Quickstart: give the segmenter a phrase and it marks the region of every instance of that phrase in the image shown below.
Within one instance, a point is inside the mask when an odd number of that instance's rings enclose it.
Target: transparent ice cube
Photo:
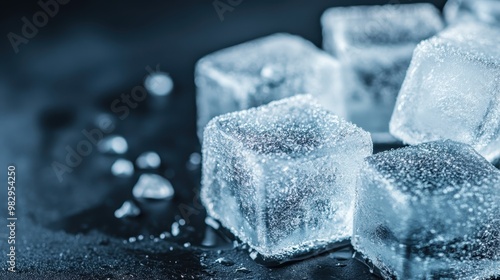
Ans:
[[[412,53],[415,47],[419,42],[432,36],[444,26],[438,10],[430,4],[410,4],[406,5],[360,6],[330,8],[322,15],[323,34],[324,38],[323,43],[324,49],[340,60],[342,68],[341,80],[337,81],[341,86],[346,101],[347,119],[359,125],[373,134],[389,135],[389,122],[397,96],[411,60]],[[390,137],[375,137],[388,141],[392,141]]]
[[[336,86],[333,77],[339,73],[338,64],[333,58],[303,38],[293,35],[280,33],[251,41],[210,54],[199,60],[196,66],[196,73],[198,120],[198,134],[201,138],[205,126],[211,118],[221,114],[246,109],[298,94],[309,93],[320,99],[323,105],[332,110],[337,114],[343,115],[343,107],[342,96]]]
[[[309,95],[299,95],[256,108],[215,117],[207,126],[204,134],[201,199],[209,215],[217,219],[234,234],[247,243],[269,261],[282,261],[305,253],[313,248],[317,248],[348,238],[352,231],[352,212],[356,178],[362,159],[372,153],[372,143],[368,133],[317,105]]]
[[[397,102],[390,124],[390,130],[393,135],[410,144],[415,144],[443,139],[449,139],[469,144],[490,161],[500,156],[500,90],[500,30],[477,23],[468,23],[453,26],[434,37],[422,43],[416,48],[411,65],[400,93]]]
[[[500,172],[476,152],[468,145],[448,140],[418,145],[380,153],[367,158],[361,172],[357,190],[352,243],[355,249],[360,252],[382,271],[386,279],[395,276],[399,279],[481,279],[500,274],[500,182]]]
[[[500,24],[500,1],[496,0],[448,0],[443,10],[444,15],[445,19],[448,24],[454,24],[458,22],[475,21],[479,21],[491,24]]]

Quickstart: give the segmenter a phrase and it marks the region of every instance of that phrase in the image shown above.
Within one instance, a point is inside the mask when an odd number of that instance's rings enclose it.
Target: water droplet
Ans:
[[[201,243],[202,246],[211,247],[215,245],[217,237],[213,230],[211,228],[207,227],[205,230],[205,234],[203,239]]]
[[[211,227],[217,230],[220,226],[218,222],[211,217],[207,216],[205,219],[205,223]]]
[[[128,241],[130,242],[128,243],[132,243],[136,242],[136,237],[129,237]]]
[[[160,239],[164,239],[169,237],[171,236],[169,232],[162,232],[159,236]]]
[[[174,85],[172,78],[167,73],[161,72],[157,72],[150,74],[146,79],[144,83],[144,84],[148,92],[154,95],[159,96],[165,96],[171,93]]]
[[[174,194],[174,190],[170,182],[166,179],[161,176],[154,174],[142,174],[133,189],[133,194],[135,198],[142,199],[167,199],[172,198]]]
[[[128,177],[132,176],[134,172],[134,168],[132,162],[129,161],[125,159],[117,159],[113,164],[111,168],[111,173],[116,176],[119,177]]]
[[[187,169],[192,171],[197,169],[201,163],[202,158],[200,154],[196,152],[191,154],[187,163],[186,166]]]
[[[114,214],[116,218],[134,217],[138,216],[141,212],[139,208],[131,201],[125,201],[120,208],[115,211]]]
[[[245,267],[240,267],[236,269],[236,272],[247,273],[247,274],[251,272],[250,270]]]
[[[217,259],[216,258],[215,263],[217,263],[227,266],[233,266],[235,263],[233,261],[229,260],[228,259],[224,257],[221,257]]]
[[[171,230],[172,236],[177,236],[180,232],[179,224],[176,222],[174,222],[171,226]]]
[[[144,236],[142,235],[140,235],[136,238],[140,241],[144,239]]]
[[[99,114],[95,119],[94,123],[97,128],[104,132],[109,131],[113,128],[114,124],[114,118],[112,115],[103,113],[104,114]]]
[[[127,152],[128,150],[128,146],[127,142],[124,137],[118,136],[109,136],[99,141],[97,145],[99,151],[103,153],[116,154],[123,154]]]
[[[265,65],[261,70],[260,74],[264,81],[268,83],[275,84],[279,83],[284,80],[284,70],[282,67],[275,65]]]
[[[251,256],[252,260],[255,260],[257,258],[258,254],[256,251],[254,251],[250,253],[250,258]]]
[[[159,167],[161,163],[161,160],[159,155],[155,152],[149,151],[151,152],[145,152],[139,155],[137,159],[136,160],[136,166],[142,169],[154,169]]]
[[[186,223],[184,219],[179,219],[178,223],[180,224],[178,225],[184,226]]]
[[[191,243],[189,242],[187,242],[182,245],[186,248],[187,248],[191,246]]]
[[[353,257],[353,253],[351,249],[348,247],[344,248],[342,248],[330,254],[329,257],[338,260],[347,260]]]

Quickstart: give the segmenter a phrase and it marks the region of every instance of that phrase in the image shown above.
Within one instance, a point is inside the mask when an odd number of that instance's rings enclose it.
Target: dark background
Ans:
[[[132,279],[155,278],[163,279],[226,278],[262,279],[277,278],[305,279],[310,278],[357,279],[376,278],[363,263],[344,256],[353,253],[347,247],[343,254],[327,253],[309,260],[271,269],[258,265],[248,257],[245,246],[234,246],[226,235],[207,228],[204,222],[205,215],[196,198],[199,181],[199,167],[186,167],[189,155],[200,150],[196,132],[195,88],[193,75],[195,62],[203,56],[216,50],[277,32],[286,32],[299,35],[321,47],[320,16],[325,9],[336,6],[397,3],[398,1],[257,1],[244,0],[220,18],[211,1],[91,1],[72,0],[59,7],[59,12],[15,53],[7,37],[9,31],[21,35],[22,17],[30,19],[42,8],[35,1],[26,2],[9,0],[1,2],[0,49],[0,167],[5,169],[9,163],[17,166],[17,212],[18,216],[17,241],[18,277]],[[95,117],[101,113],[111,113],[110,104],[123,93],[130,93],[135,86],[142,85],[147,73],[146,66],[170,73],[175,85],[173,93],[165,98],[149,96],[124,120],[115,119],[116,132],[128,139],[129,151],[122,157],[133,161],[143,151],[156,150],[162,158],[162,165],[156,172],[169,178],[177,192],[172,202],[138,203],[144,213],[136,219],[118,220],[112,214],[126,199],[132,199],[131,190],[141,171],[137,170],[131,179],[121,179],[111,176],[109,169],[116,156],[107,156],[94,151],[60,183],[50,165],[55,161],[64,162],[67,146],[74,147],[83,137],[80,130],[93,128]],[[157,240],[162,232],[170,232],[173,223],[187,216],[179,235]],[[7,250],[7,230],[3,228],[0,248],[3,255]],[[443,1],[399,1],[401,3],[434,2],[441,9]],[[124,240],[141,235],[145,237],[143,241],[129,242]],[[6,264],[2,261],[2,275],[12,277],[6,270]],[[6,201],[6,191],[0,191],[0,201]],[[0,209],[0,218],[5,219],[7,210]],[[214,261],[222,257],[228,260],[222,264]],[[1,171],[1,181],[7,181],[5,172]]]

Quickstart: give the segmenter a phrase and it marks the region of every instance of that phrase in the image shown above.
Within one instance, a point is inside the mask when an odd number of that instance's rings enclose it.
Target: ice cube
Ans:
[[[500,24],[500,1],[496,0],[448,0],[443,10],[444,15],[445,19],[448,24],[453,24],[458,22],[475,21],[479,21],[492,24]]]
[[[366,6],[339,7],[328,9],[321,18],[324,38],[323,43],[324,49],[340,61],[342,69],[342,79],[337,81],[345,97],[347,119],[367,130],[376,136],[373,138],[385,142],[395,141],[389,134],[389,122],[397,96],[409,65],[414,48],[419,42],[432,36],[442,28],[443,24],[439,11],[430,4],[407,4],[403,5]]]
[[[133,194],[135,198],[140,199],[154,199],[159,200],[172,198],[174,194],[174,190],[170,182],[162,176],[154,174],[144,174],[139,177],[138,181],[133,189]]]
[[[300,95],[248,110],[226,114],[215,118],[206,126],[203,150],[201,199],[209,215],[220,221],[222,225],[261,254],[265,260],[279,262],[305,253],[314,248],[318,248],[348,238],[352,231],[352,215],[356,176],[364,157],[372,154],[372,144],[369,134],[319,106],[309,95]]]
[[[360,252],[378,267],[387,279],[394,275],[399,279],[483,279],[500,274],[500,172],[476,152],[468,145],[448,140],[437,141],[380,153],[367,158],[361,172],[357,191],[352,242],[356,250]]]
[[[397,102],[390,124],[390,130],[393,135],[410,144],[415,144],[443,139],[449,139],[472,145],[481,154],[491,161],[500,155],[500,90],[500,30],[477,23],[468,23],[453,26],[434,37],[421,43],[416,49],[411,65],[400,93]]]
[[[245,109],[265,104],[269,102],[298,94],[311,93],[321,100],[323,105],[341,115],[343,114],[342,94],[336,88],[335,75],[339,74],[338,63],[326,53],[316,47],[311,43],[300,37],[288,34],[274,34],[219,51],[204,57],[196,65],[197,104],[198,110],[198,134],[201,140],[204,127],[212,117],[222,114]]]

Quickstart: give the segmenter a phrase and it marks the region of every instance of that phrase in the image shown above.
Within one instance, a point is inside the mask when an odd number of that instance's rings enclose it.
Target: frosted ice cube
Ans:
[[[208,214],[220,221],[222,225],[261,254],[266,261],[281,261],[307,252],[312,248],[318,248],[349,237],[352,231],[352,212],[356,177],[363,158],[372,153],[372,144],[369,134],[317,105],[309,95],[299,95],[256,108],[215,117],[207,126],[204,134],[201,200],[206,207]]]
[[[432,36],[444,27],[438,10],[430,4],[409,4],[403,5],[366,6],[340,7],[328,9],[321,18],[323,30],[323,47],[340,61],[343,69],[341,79],[337,82],[345,95],[347,119],[351,121],[374,134],[382,134],[378,139],[390,141],[388,124],[392,113],[397,96],[409,65],[414,48],[419,42]]]
[[[448,24],[453,24],[458,22],[475,21],[481,21],[486,23],[495,24],[500,24],[500,1],[496,0],[448,0],[443,10],[444,15],[445,19]]]
[[[336,84],[333,78],[339,71],[337,62],[326,53],[316,47],[311,43],[300,37],[288,34],[276,34],[251,41],[210,54],[199,60],[196,66],[197,103],[198,115],[198,134],[201,138],[205,126],[211,118],[221,114],[245,109],[265,104],[269,102],[298,94],[311,93],[321,100],[323,105],[341,115],[343,114],[342,94],[336,88]]]
[[[410,144],[414,144],[443,139],[449,139],[472,145],[480,153],[488,159],[492,160],[500,155],[500,48],[500,30],[480,24],[468,23],[453,26],[434,37],[421,43],[416,49],[411,65],[400,93],[390,124],[390,130],[393,135]]]
[[[481,279],[500,274],[500,172],[476,152],[468,145],[448,140],[444,140],[380,153],[367,158],[360,174],[354,218],[354,233],[352,241],[355,249],[362,253],[380,269],[387,279],[392,275],[400,279]]]
[[[135,198],[140,199],[157,199],[159,200],[164,199],[168,199],[172,198],[174,194],[174,190],[170,182],[166,179],[161,176],[154,174],[144,174],[139,177],[138,181],[133,189],[133,194]]]

